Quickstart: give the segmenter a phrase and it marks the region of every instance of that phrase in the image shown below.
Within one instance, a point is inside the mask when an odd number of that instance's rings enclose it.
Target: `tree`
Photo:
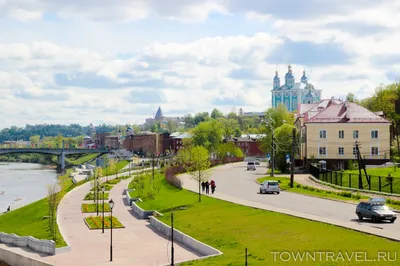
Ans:
[[[224,116],[224,114],[220,111],[217,109],[215,107],[211,113],[211,118],[216,119],[225,117]]]
[[[177,156],[178,160],[183,166],[186,171],[191,177],[193,179],[198,182],[198,190],[199,202],[201,202],[201,183],[207,181],[211,173],[210,169],[211,163],[209,159],[209,153],[207,149],[201,146],[194,146],[187,148],[185,148],[179,151]]]
[[[196,126],[191,132],[192,136],[192,144],[195,146],[204,146],[209,152],[213,152],[217,150],[218,146],[222,140],[223,133],[220,122],[216,120],[208,120],[210,121],[203,122]]]
[[[294,124],[295,119],[294,114],[294,113],[288,111],[285,105],[280,103],[277,107],[273,108],[269,108],[266,112],[266,116],[269,121],[268,122],[274,127],[272,128],[277,128],[286,123],[290,124]]]
[[[59,192],[59,190],[60,184],[56,182],[52,184],[47,186],[48,198],[47,196],[49,215],[49,226],[51,235],[54,241],[56,241],[56,235],[57,229],[56,231],[56,226],[57,208],[61,198]]]
[[[32,146],[33,145],[35,147],[37,147],[39,145],[40,139],[40,135],[33,135],[35,136],[31,136],[29,139]]]
[[[222,127],[222,130],[224,139],[228,139],[235,135],[240,134],[239,124],[237,120],[232,118],[227,118],[229,119],[224,118],[220,118],[219,121]]]
[[[210,118],[209,113],[207,112],[200,112],[202,113],[197,113],[194,117],[194,125],[197,125],[201,123],[202,122],[208,121]]]
[[[172,120],[168,120],[167,126],[168,130],[168,132],[173,133],[174,131],[175,133],[178,127],[176,122]]]
[[[346,97],[346,101],[351,102],[357,102],[357,100],[354,94],[352,93],[348,93]]]

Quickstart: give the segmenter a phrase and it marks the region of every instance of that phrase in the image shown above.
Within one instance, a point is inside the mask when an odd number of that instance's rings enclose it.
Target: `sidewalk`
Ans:
[[[110,230],[106,229],[103,235],[102,230],[90,230],[82,219],[91,215],[81,212],[81,206],[84,196],[88,193],[91,188],[90,181],[74,189],[65,196],[59,206],[58,215],[58,225],[65,241],[71,246],[71,251],[51,256],[44,256],[19,249],[18,253],[22,252],[29,257],[39,258],[43,261],[61,266],[80,265],[101,265],[109,262],[110,254]],[[129,178],[118,183],[111,189],[109,199],[112,198],[115,203],[113,213],[121,222],[126,227],[119,229],[113,229],[113,265],[141,265],[157,266],[164,265],[169,263],[169,240],[153,231],[149,224],[146,220],[138,220],[131,212],[131,208],[125,204],[125,189],[132,178]],[[198,258],[198,255],[177,245],[175,247],[175,257],[177,261]],[[110,176],[109,181],[116,176]],[[90,214],[95,216],[97,213]]]

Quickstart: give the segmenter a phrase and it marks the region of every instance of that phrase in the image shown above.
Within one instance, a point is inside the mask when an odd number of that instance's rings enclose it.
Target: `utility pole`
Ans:
[[[290,187],[293,188],[294,182],[294,169],[295,163],[294,165],[294,160],[296,145],[296,128],[293,128],[292,133],[292,147],[291,164],[291,168],[290,183]]]
[[[275,147],[274,136],[274,132],[273,128],[271,128],[272,134],[272,139],[271,144],[272,148],[271,159],[271,177],[274,177],[275,160]]]
[[[363,189],[362,175],[361,172],[361,162],[360,158],[359,145],[357,141],[356,140],[355,144],[357,159],[359,171],[359,189]]]
[[[171,212],[171,266],[174,266],[174,214],[175,213]]]

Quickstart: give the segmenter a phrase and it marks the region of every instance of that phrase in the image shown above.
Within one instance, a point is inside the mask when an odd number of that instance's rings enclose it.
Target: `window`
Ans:
[[[371,130],[371,138],[373,139],[377,139],[378,137],[378,130]]]
[[[371,155],[378,155],[379,153],[378,147],[371,147]]]
[[[326,155],[326,147],[319,147],[319,155]]]
[[[340,155],[344,155],[344,147],[339,147],[338,150],[338,154]]]
[[[359,136],[358,130],[354,130],[353,133],[353,137],[354,139],[358,139],[358,134]]]
[[[339,130],[339,138],[343,139],[344,137],[344,131],[343,130]]]
[[[324,138],[325,140],[326,136],[326,130],[320,130],[319,134],[320,138]]]

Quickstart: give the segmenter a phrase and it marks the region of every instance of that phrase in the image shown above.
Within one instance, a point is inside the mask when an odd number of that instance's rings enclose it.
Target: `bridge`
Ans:
[[[45,148],[0,148],[0,155],[6,154],[19,153],[33,153],[46,154],[57,155],[59,164],[57,168],[59,172],[64,172],[65,170],[65,156],[68,155],[81,154],[98,153],[103,154],[110,153],[114,152],[112,150],[104,149],[66,149],[64,148],[64,144],[63,142],[63,146],[61,149]]]

